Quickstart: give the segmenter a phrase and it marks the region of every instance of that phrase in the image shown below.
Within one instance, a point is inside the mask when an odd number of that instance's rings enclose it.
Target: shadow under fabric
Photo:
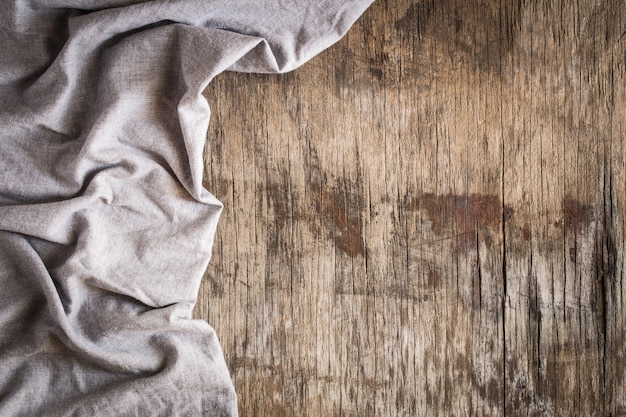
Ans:
[[[296,1],[189,0],[173,1],[98,0],[11,0],[2,5],[0,29],[0,416],[236,416],[236,397],[217,337],[208,323],[190,319],[200,282],[208,262],[221,204],[202,186],[203,152],[210,110],[201,93],[213,77],[226,70],[253,72],[282,72],[292,70],[339,39],[369,4],[371,0],[327,1]]]

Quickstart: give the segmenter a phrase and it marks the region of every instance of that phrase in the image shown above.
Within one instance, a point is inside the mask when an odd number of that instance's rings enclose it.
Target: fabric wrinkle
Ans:
[[[217,0],[144,1],[132,0],[9,0],[0,14],[0,177],[0,416],[237,416],[236,394],[217,335],[208,323],[190,317],[209,260],[222,204],[203,184],[204,163],[210,108],[202,93],[212,78],[225,71],[277,73],[293,70],[341,38],[371,1],[332,2]]]

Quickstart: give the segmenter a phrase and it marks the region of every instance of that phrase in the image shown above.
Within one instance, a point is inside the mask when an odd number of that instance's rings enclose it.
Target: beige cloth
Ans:
[[[207,265],[221,205],[202,185],[203,155],[210,107],[200,94],[212,78],[224,70],[271,72],[290,71],[340,38],[371,0],[329,1],[281,1],[201,0],[155,1],[123,0],[6,0],[0,10],[0,290],[0,416],[236,416],[236,398],[216,335],[207,323],[190,318],[201,278]]]

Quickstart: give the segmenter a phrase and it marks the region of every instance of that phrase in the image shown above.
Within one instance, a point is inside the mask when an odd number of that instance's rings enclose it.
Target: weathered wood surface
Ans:
[[[216,327],[238,392],[241,416],[482,416],[493,415],[626,416],[625,313],[624,263],[626,200],[626,4],[621,0],[489,0],[477,1],[391,0],[375,3],[344,40],[294,73],[281,76],[222,75],[205,91],[213,111],[206,155],[206,184],[225,204],[211,263],[204,280],[196,314]]]

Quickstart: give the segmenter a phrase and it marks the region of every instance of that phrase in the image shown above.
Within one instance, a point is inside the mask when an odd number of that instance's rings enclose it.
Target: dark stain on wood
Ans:
[[[347,180],[343,180],[341,185],[335,188],[326,188],[317,183],[311,184],[312,205],[316,210],[316,220],[320,218],[322,223],[328,234],[334,241],[337,248],[350,257],[365,256],[366,250],[362,234],[363,224],[362,214],[363,206],[359,193],[350,192],[356,187]]]
[[[384,81],[385,70],[390,64],[390,57],[388,53],[384,52],[377,56],[369,59],[369,65],[368,69],[370,73],[374,78],[380,82]]]
[[[531,239],[531,227],[530,223],[526,222],[522,227],[522,234],[525,241],[530,241]]]
[[[612,56],[612,52],[618,47],[619,48],[618,44],[623,41],[626,36],[626,26],[623,18],[618,18],[620,11],[623,7],[623,3],[605,1],[603,2],[594,3],[593,9],[589,14],[579,41],[576,46],[574,52],[581,61],[579,69],[587,79],[592,79],[602,71],[602,67],[598,63]],[[612,107],[613,91],[605,91],[602,98],[606,100]]]
[[[429,34],[429,27],[428,23],[431,21],[437,2],[433,0],[429,0],[427,1],[420,1],[411,5],[403,17],[396,22],[396,29],[400,31],[405,32],[412,37],[415,36],[419,38]]]
[[[612,283],[615,279],[616,271],[616,263],[617,251],[614,239],[611,233],[606,231],[601,233],[596,240],[594,256],[594,263],[596,268],[597,278],[599,280],[606,280]]]
[[[576,247],[570,247],[568,251],[569,255],[569,257],[570,261],[575,262],[576,262]]]
[[[335,86],[335,91],[339,96],[344,90],[357,88],[369,91],[379,89],[384,85],[396,85],[398,70],[398,64],[389,53],[381,50],[384,47],[380,44],[377,50],[364,52],[368,56],[367,58],[357,57],[352,49],[345,48],[341,50],[341,61],[334,63],[333,75]]]
[[[301,220],[304,216],[293,208],[293,202],[294,198],[291,194],[287,174],[282,174],[285,179],[285,183],[275,182],[268,183],[264,188],[262,185],[257,186],[259,189],[257,193],[260,196],[259,205],[263,204],[263,196],[266,195],[269,207],[273,213],[272,222],[274,231],[279,230],[284,228],[293,221]]]
[[[616,248],[613,236],[609,231],[603,231],[598,234],[596,239],[593,257],[595,267],[596,277],[592,291],[593,302],[592,309],[596,318],[598,330],[601,335],[606,349],[607,325],[607,309],[609,305],[614,305],[618,302],[615,295],[618,290],[613,287],[616,285]]]
[[[449,59],[453,66],[464,65],[471,69],[500,74],[502,70],[502,57],[510,54],[516,34],[521,13],[521,2],[508,2],[503,7],[502,2],[494,0],[481,2],[478,6],[468,7],[466,3],[459,0],[448,0],[442,1],[428,0],[413,3],[402,18],[397,21],[396,30],[400,32],[418,48],[427,48],[428,40],[432,40],[442,55]],[[499,27],[511,29],[506,33],[500,33]]]
[[[225,293],[224,283],[225,281],[224,277],[216,274],[210,273],[212,274],[206,274],[205,276],[209,284],[210,288],[210,292],[211,296],[219,297],[223,297]]]
[[[593,207],[588,205],[583,205],[577,200],[567,195],[562,201],[563,223],[565,230],[575,234],[579,234],[593,221]]]
[[[512,216],[514,210],[507,206],[503,206],[502,202],[498,196],[473,194],[469,195],[437,195],[428,193],[412,199],[405,206],[406,211],[423,211],[428,219],[432,222],[432,231],[437,235],[445,235],[453,231],[456,235],[457,247],[464,252],[476,248],[477,239],[488,244],[492,243],[489,231],[496,232],[500,230],[502,222]]]
[[[315,236],[319,237],[325,229],[326,236],[334,241],[337,248],[350,257],[365,256],[366,250],[362,235],[363,222],[362,217],[363,203],[358,193],[352,192],[356,186],[349,180],[339,180],[340,185],[334,188],[325,188],[316,182],[310,185],[310,190],[307,194],[309,205],[314,210],[299,210],[295,208],[293,202],[294,198],[289,191],[288,183],[284,184],[273,183],[258,191],[259,195],[268,195],[269,205],[273,213],[271,229],[275,230],[270,235],[276,240],[280,234],[275,232],[289,226],[294,222],[305,221],[309,229]],[[280,248],[281,244],[277,241],[270,245]]]
[[[528,303],[529,315],[531,323],[535,327],[540,325],[541,318],[541,311],[538,304],[537,281],[537,277],[533,275],[528,277]]]
[[[427,274],[428,280],[428,287],[434,288],[438,288],[441,284],[441,279],[440,275],[438,271],[434,269],[430,269]]]
[[[508,74],[503,66],[503,57],[510,55],[519,32],[519,22],[522,10],[522,1],[502,2],[494,0],[484,1],[470,7],[460,0],[420,0],[412,3],[393,26],[387,27],[384,34],[380,33],[380,23],[375,16],[379,6],[375,3],[358,23],[362,32],[371,41],[356,48],[339,47],[341,59],[334,64],[334,80],[337,93],[349,88],[373,90],[400,86],[428,90],[433,86],[433,75],[437,78],[454,68],[465,67],[471,70],[497,75]],[[432,59],[433,54],[441,61],[447,61],[450,65],[430,67],[425,71],[423,63]],[[398,44],[408,45],[411,50],[393,48]],[[504,33],[499,28],[507,28]]]
[[[460,354],[456,357],[455,372],[459,372],[463,376],[469,378],[469,381],[455,381],[454,383],[464,382],[466,384],[476,389],[480,397],[493,405],[498,406],[502,403],[502,384],[503,383],[492,377],[485,382],[481,381],[476,371],[477,368],[469,356],[469,351],[464,354]],[[449,381],[448,385],[453,384],[453,381]]]
[[[344,47],[342,51],[342,58],[339,62],[335,62],[333,67],[334,75],[334,82],[336,89],[336,93],[340,95],[342,90],[353,87],[355,83],[354,77],[355,75],[355,63],[354,52],[346,47]]]

